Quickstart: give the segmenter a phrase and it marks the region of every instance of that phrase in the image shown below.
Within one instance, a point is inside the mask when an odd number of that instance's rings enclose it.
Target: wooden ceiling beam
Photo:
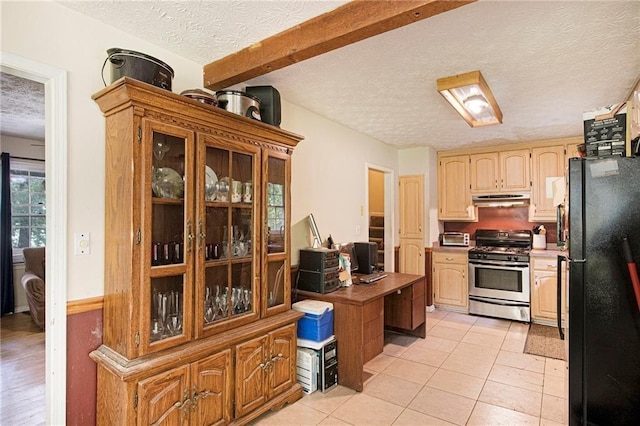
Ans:
[[[204,86],[211,90],[219,90],[248,80],[368,38],[448,11],[476,1],[468,0],[391,1],[387,0],[355,0],[327,13],[323,14],[225,57],[204,66]]]

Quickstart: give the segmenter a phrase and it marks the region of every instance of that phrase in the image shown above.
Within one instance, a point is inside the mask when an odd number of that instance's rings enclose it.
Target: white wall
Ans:
[[[437,219],[437,152],[431,148],[426,147],[424,148],[416,148],[399,151],[399,163],[400,175],[406,175],[423,174],[425,179],[424,182],[424,216],[423,221],[426,225],[426,231],[424,235],[424,242],[426,247],[431,247],[433,242],[437,240],[438,236],[441,231],[441,225]]]
[[[190,61],[50,1],[28,2],[3,2],[1,8],[0,50],[68,71],[68,243],[68,300],[75,300],[103,295],[104,249],[104,120],[91,95],[103,88],[100,71],[108,48],[119,47],[145,52],[169,64],[175,71],[173,92],[202,86],[202,65]],[[365,192],[366,162],[398,170],[397,150],[283,100],[282,127],[305,137],[293,154],[292,211],[293,236],[292,240],[293,264],[297,263],[299,248],[308,246],[306,216],[313,211],[323,235],[333,234],[335,242],[366,240],[367,219],[360,213],[368,198]],[[77,232],[91,232],[91,255],[78,256],[73,254],[73,234]],[[354,231],[360,226],[360,235]]]
[[[307,216],[312,212],[324,240],[330,234],[335,242],[368,241],[368,221],[364,214],[369,199],[365,189],[368,174],[367,163],[398,170],[396,149],[288,102],[284,101],[282,113],[282,127],[306,137],[294,151],[292,165],[292,264],[298,264],[298,249],[310,246],[309,231]],[[358,226],[361,232],[356,232]]]
[[[21,138],[5,135],[0,135],[0,152],[7,152],[12,156],[43,160],[45,159],[45,150],[43,145],[43,141]]]

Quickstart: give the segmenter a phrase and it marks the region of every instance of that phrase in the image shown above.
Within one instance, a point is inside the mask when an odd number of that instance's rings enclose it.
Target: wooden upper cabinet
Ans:
[[[409,175],[400,177],[400,238],[408,238],[423,239],[423,229],[424,207],[423,201],[424,185],[424,175]]]
[[[459,155],[461,156],[440,157],[438,164],[438,220],[465,221],[471,221],[476,220],[477,214],[477,209],[472,205],[470,187],[470,180],[469,165],[470,159],[469,155]]]
[[[530,221],[555,221],[557,207],[554,203],[553,196],[547,198],[547,181],[551,178],[556,178],[561,179],[564,183],[565,169],[565,145],[534,148],[532,150],[533,189],[530,207]]]
[[[521,150],[475,154],[470,155],[471,194],[491,194],[499,192],[509,193],[529,191],[530,187],[529,166],[529,149]]]
[[[500,190],[507,193],[529,191],[531,187],[531,182],[529,172],[529,166],[530,152],[528,149],[520,150],[500,152]]]
[[[500,171],[499,154],[495,152],[490,153],[474,154],[470,156],[471,193],[493,193],[499,190],[500,186]]]

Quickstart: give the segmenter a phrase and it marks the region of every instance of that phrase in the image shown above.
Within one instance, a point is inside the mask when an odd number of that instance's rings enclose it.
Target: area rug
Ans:
[[[524,353],[557,359],[566,360],[564,341],[560,339],[558,329],[554,327],[536,324],[532,323],[529,329],[524,349]]]

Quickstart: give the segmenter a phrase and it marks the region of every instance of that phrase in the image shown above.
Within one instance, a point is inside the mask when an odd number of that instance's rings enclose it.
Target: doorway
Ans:
[[[371,164],[366,164],[366,179],[367,207],[366,212],[368,231],[368,240],[377,243],[379,252],[378,259],[378,270],[393,272],[395,268],[393,236],[394,212],[393,208],[395,195],[394,190],[394,170]]]
[[[67,90],[66,71],[2,51],[0,57],[0,71],[45,84],[45,124],[46,200],[47,209],[46,222],[47,241],[45,282],[56,284],[46,286],[45,348],[46,424],[66,424],[66,336],[67,318],[66,314],[67,296],[67,236]]]

